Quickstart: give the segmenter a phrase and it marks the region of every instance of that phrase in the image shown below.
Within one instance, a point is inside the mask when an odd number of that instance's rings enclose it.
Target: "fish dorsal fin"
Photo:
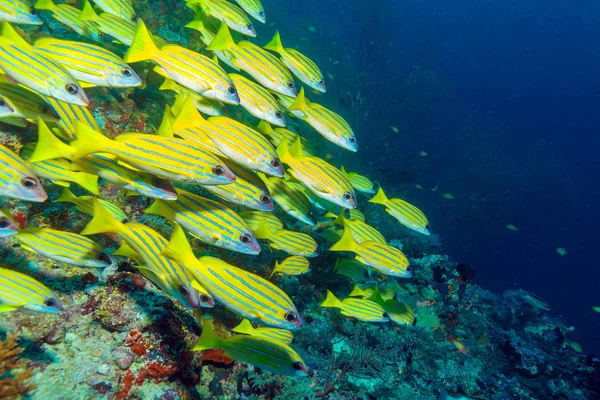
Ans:
[[[229,50],[236,45],[232,37],[228,27],[226,23],[221,23],[221,24],[217,33],[210,44],[206,49],[212,51],[219,50],[224,51]]]
[[[230,330],[234,331],[233,332],[246,334],[251,335],[255,334],[256,330],[248,319],[244,318],[240,323],[240,324]]]
[[[6,38],[10,40],[19,46],[28,48],[32,47],[12,26],[11,24],[6,21],[2,23],[1,36]]]
[[[273,51],[280,54],[286,50],[283,46],[280,36],[279,31],[276,31],[272,39],[268,43],[263,46],[264,49]]]
[[[136,263],[140,264],[144,264],[143,263],[138,253],[133,250],[129,245],[124,242],[123,242],[119,248],[111,254],[116,255],[124,257],[133,259]]]
[[[299,111],[303,113],[304,113],[304,111],[307,106],[305,95],[304,88],[302,87],[295,100],[288,108],[289,111]]]
[[[186,93],[179,93],[171,110],[175,116],[171,125],[171,129],[176,132],[191,128],[199,127],[206,121],[198,111],[192,98]]]
[[[168,245],[160,254],[176,262],[190,267],[199,263],[199,261],[195,256],[183,229],[178,223],[174,223],[174,229]]]

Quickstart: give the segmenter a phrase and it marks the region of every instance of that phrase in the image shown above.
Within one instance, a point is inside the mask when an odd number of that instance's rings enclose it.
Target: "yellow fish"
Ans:
[[[269,241],[270,247],[283,251],[291,255],[309,257],[314,257],[318,256],[318,246],[315,240],[310,236],[304,233],[291,231],[283,229],[275,230],[271,229],[265,221],[262,221],[256,230],[253,231],[255,235],[258,239],[265,239]]]
[[[290,331],[285,329],[265,327],[253,327],[250,321],[244,318],[239,325],[231,329],[233,332],[240,333],[252,336],[259,336],[269,340],[280,342],[284,344],[290,344],[294,340],[293,333]]]
[[[235,0],[238,5],[247,13],[252,17],[262,23],[266,23],[266,17],[263,6],[259,0]]]
[[[304,274],[309,272],[310,267],[310,263],[308,259],[302,256],[292,256],[287,258],[280,263],[276,261],[275,266],[270,274],[269,278],[275,274],[280,274],[284,275],[293,276]]]
[[[240,105],[256,118],[263,120],[271,124],[282,127],[286,127],[286,122],[282,107],[276,99],[271,95],[269,91],[262,86],[255,83],[238,74],[229,74],[237,89],[240,97]]]
[[[0,268],[0,312],[10,312],[23,309],[35,312],[48,313],[60,313],[64,308],[53,292],[47,287],[38,281],[22,273],[4,268]]]
[[[387,243],[384,237],[378,230],[362,221],[350,218],[346,218],[345,214],[345,210],[343,210],[336,219],[334,222],[345,227],[349,229],[353,237],[356,242],[361,243],[371,241],[377,242],[386,245]]]
[[[0,169],[0,196],[2,196],[35,202],[43,202],[47,199],[47,195],[37,177],[30,166],[22,159],[10,149],[0,144],[0,165],[3,165]]]
[[[164,82],[159,88],[159,90],[174,90],[178,95],[189,96],[192,100],[198,111],[206,115],[213,116],[224,115],[224,108],[222,104],[216,101],[208,99],[196,93],[181,86],[174,81],[167,77]]]
[[[10,213],[7,209],[2,209],[4,210],[0,210],[0,238],[15,235],[18,231],[18,227],[12,219],[12,215]]]
[[[252,23],[243,10],[228,1],[222,0],[188,0],[187,5],[198,5],[204,13],[211,16],[225,24],[230,28],[245,35],[252,37],[256,37],[256,32]]]
[[[454,199],[454,196],[452,194],[448,193],[443,193],[442,196],[447,199]]]
[[[240,217],[242,217],[245,222],[252,231],[258,230],[263,220],[271,230],[275,231],[285,229],[283,222],[273,213],[260,211],[244,210],[239,213]]]
[[[6,21],[10,23],[19,24],[38,25],[42,25],[43,21],[38,16],[34,14],[28,0],[0,0],[0,21]]]
[[[56,200],[52,201],[56,203],[65,202],[72,203],[77,210],[88,215],[93,216],[94,205],[95,201],[99,202],[106,209],[120,222],[128,222],[128,217],[120,208],[111,202],[89,196],[76,196],[66,187]]]
[[[340,169],[342,173],[344,173],[354,188],[358,191],[369,194],[374,194],[375,192],[372,181],[367,177],[354,172],[347,172],[342,165]]]
[[[46,10],[52,13],[53,18],[72,29],[80,35],[89,37],[96,41],[100,41],[101,37],[100,32],[95,24],[89,21],[80,19],[80,10],[67,4],[56,4],[51,0],[37,0],[34,6],[35,9],[40,10]]]
[[[259,177],[263,180],[272,196],[273,201],[279,205],[286,213],[304,223],[311,225],[316,225],[310,215],[310,202],[304,193],[306,190],[303,185],[294,185],[288,182],[284,179],[273,177],[269,177],[259,173]]]
[[[387,314],[381,305],[369,300],[350,297],[340,301],[331,291],[327,290],[327,295],[325,300],[320,305],[321,307],[332,308],[336,308],[340,309],[341,313],[346,316],[355,318],[361,321],[370,322],[385,322],[389,321]]]
[[[369,271],[366,265],[362,263],[355,260],[341,259],[343,260],[337,259],[334,267],[334,271],[336,273],[357,281],[364,281],[369,279]]]
[[[135,11],[133,7],[132,0],[94,0],[94,3],[101,9],[105,12],[118,16],[125,19],[131,20],[135,18]]]
[[[196,30],[200,33],[200,38],[206,47],[210,45],[217,33],[210,28],[209,29],[210,23],[206,21],[206,16],[202,13],[198,13],[194,19],[185,26],[185,27]],[[219,60],[238,72],[240,69],[236,64],[234,55],[230,51],[212,50]]]
[[[376,194],[369,202],[384,205],[386,208],[386,212],[398,220],[404,226],[415,231],[429,236],[430,232],[427,228],[429,222],[421,210],[409,203],[401,199],[397,198],[388,199],[381,186]]]
[[[27,125],[22,119],[29,119],[33,121],[37,121],[38,117],[45,121],[56,122],[60,120],[56,112],[53,108],[44,98],[33,91],[21,86],[8,83],[0,82],[0,121],[11,123],[6,120],[10,119],[15,125],[20,121],[19,127]],[[18,120],[15,124],[14,118]]]
[[[279,146],[283,140],[287,140],[289,143],[293,143],[297,136],[300,138],[302,154],[308,156],[312,156],[315,152],[311,144],[308,139],[288,129],[281,127],[277,127],[273,128],[269,123],[263,120],[257,125],[256,130],[265,135],[274,146]]]

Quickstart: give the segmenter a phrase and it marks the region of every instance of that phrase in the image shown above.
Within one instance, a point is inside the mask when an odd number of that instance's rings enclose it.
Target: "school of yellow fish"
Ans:
[[[252,19],[265,24],[266,16],[259,0],[188,0],[186,5],[197,14],[185,27],[197,31],[205,49],[200,53],[157,37],[136,14],[131,0],[95,0],[93,5],[86,0],[80,8],[47,0],[38,0],[32,8],[27,0],[0,0],[0,122],[21,127],[37,126],[38,142],[26,144],[19,155],[0,144],[0,196],[32,202],[49,201],[44,186],[55,184],[64,188],[56,202],[71,203],[76,210],[93,217],[80,234],[43,227],[18,227],[7,210],[0,211],[0,236],[14,238],[22,248],[44,257],[82,267],[105,267],[113,264],[113,255],[130,258],[140,273],[181,304],[192,309],[213,307],[218,303],[243,318],[231,337],[219,337],[206,317],[202,321],[202,334],[193,349],[221,349],[226,356],[276,373],[301,376],[309,373],[302,359],[290,345],[293,331],[302,327],[302,315],[286,293],[269,280],[274,275],[296,276],[310,272],[310,258],[320,255],[316,240],[309,234],[292,230],[274,213],[275,205],[295,220],[317,231],[331,244],[329,251],[352,252],[356,259],[338,259],[334,271],[357,280],[373,270],[391,277],[410,278],[408,258],[397,248],[389,245],[378,230],[367,224],[358,206],[357,191],[368,197],[408,229],[429,236],[427,217],[416,207],[400,198],[390,198],[366,177],[320,159],[309,140],[286,127],[289,117],[304,121],[323,138],[354,153],[359,145],[350,125],[337,113],[307,98],[305,88],[297,89],[295,78],[312,91],[326,92],[326,82],[317,64],[296,49],[284,47],[279,31],[263,48],[248,40],[233,40],[238,36],[256,37]],[[176,92],[174,103],[166,107],[160,127],[154,134],[130,132],[111,138],[105,135],[87,107],[96,87],[127,88],[144,84],[130,64],[146,62],[165,80],[160,89]],[[329,291],[321,306],[338,308],[343,315],[363,321],[412,324],[415,316],[409,305],[396,301],[393,292],[358,286],[342,301]],[[18,271],[0,268],[0,311],[61,312],[65,307],[45,285]],[[119,207],[99,197],[99,183],[114,185],[130,193],[150,197],[154,201],[144,212],[166,218],[175,227],[169,240],[148,226],[130,220]],[[290,256],[276,263],[268,279],[217,258],[193,254],[188,234],[205,244],[256,256],[265,245]],[[30,43],[14,24],[42,25],[44,21],[34,10],[54,19],[81,36],[81,41],[42,37]],[[87,235],[114,232],[120,239],[120,247],[110,256]],[[240,121],[227,116],[227,107],[242,107],[249,116]],[[120,55],[101,47],[107,36],[123,46]],[[78,197],[69,189],[75,183],[91,193]],[[196,185],[197,194],[183,189],[178,184]],[[209,193],[222,201],[205,198],[198,193]],[[324,215],[317,220],[313,209]]]

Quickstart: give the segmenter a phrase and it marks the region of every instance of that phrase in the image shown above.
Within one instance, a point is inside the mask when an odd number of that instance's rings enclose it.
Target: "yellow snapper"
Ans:
[[[225,71],[211,59],[205,56],[177,45],[165,45],[159,49],[156,45],[144,22],[140,18],[138,22],[133,41],[124,58],[125,62],[135,62],[150,60],[159,65],[163,73],[181,85],[208,98],[235,105],[239,104],[240,100],[235,86]]]
[[[18,229],[19,229],[15,222],[12,219],[10,212],[6,209],[0,211],[0,237],[4,237],[11,236],[17,233]]]
[[[227,185],[209,186],[204,186],[204,188],[213,194],[223,199],[231,202],[254,210],[263,211],[273,211],[274,207],[270,193],[265,185],[256,175],[244,168],[233,163],[226,164],[236,176],[236,180],[232,183]]]
[[[206,115],[215,116],[223,115],[224,111],[224,108],[222,104],[204,97],[179,85],[174,81],[168,78],[166,78],[163,84],[159,88],[159,90],[174,90],[179,95],[187,95],[192,99],[197,110]]]
[[[56,112],[60,118],[60,120],[57,125],[61,128],[57,133],[66,140],[75,140],[75,123],[79,121],[84,124],[97,131],[101,129],[89,109],[83,106],[69,103],[49,97],[44,96],[45,100],[49,103]]]
[[[110,232],[116,232],[131,250],[138,255],[132,258],[142,261],[143,265],[138,267],[144,275],[163,290],[183,304],[193,308],[199,308],[201,303],[197,289],[192,286],[193,277],[184,266],[160,255],[167,245],[167,240],[155,231],[148,227],[139,223],[131,222],[124,224],[120,222],[105,208],[99,202],[95,202],[93,218],[81,233],[87,235]],[[207,306],[215,305],[212,298]]]
[[[68,160],[63,158],[56,158],[58,159],[47,160],[34,163],[29,163],[30,168],[35,172],[37,176],[47,179],[60,186],[66,187],[70,187],[70,183],[76,183],[94,194],[99,195],[98,182],[98,176],[80,171],[79,168]],[[22,149],[20,155],[26,162],[35,149],[35,143],[28,143]]]
[[[284,139],[291,143],[293,143],[297,136],[299,137],[301,142],[302,154],[309,156],[314,155],[315,152],[309,140],[288,129],[281,127],[274,128],[267,122],[263,120],[257,125],[256,130],[265,135],[274,146],[279,146]]]
[[[283,343],[259,336],[241,335],[236,335],[226,338],[219,337],[215,332],[211,322],[205,318],[202,323],[202,334],[192,349],[198,351],[203,350],[218,349],[222,350],[225,356],[241,362],[247,363],[268,371],[278,374],[294,376],[308,376],[308,369],[301,357],[294,349]]]
[[[297,137],[290,148],[286,139],[277,148],[281,161],[290,167],[294,176],[316,195],[335,204],[345,208],[352,209],[357,207],[357,200],[353,187],[342,172],[330,164],[318,157],[301,155],[301,146],[300,141]]]
[[[256,118],[266,121],[271,124],[282,127],[286,127],[286,123],[282,107],[269,92],[264,87],[253,82],[238,74],[229,74],[237,89],[240,97],[240,105]]]
[[[414,312],[411,307],[404,303],[396,301],[392,298],[385,298],[378,288],[372,288],[374,289],[369,299],[370,300],[377,303],[382,306],[391,321],[400,326],[413,324],[415,320]]]
[[[0,82],[0,121],[5,122],[5,118],[9,118],[30,119],[36,122],[38,117],[45,121],[58,122],[60,119],[56,112],[53,108],[44,98],[33,91],[21,86],[8,83]]]
[[[259,173],[259,177],[263,180],[272,196],[273,201],[277,204],[289,215],[306,224],[314,226],[315,224],[309,213],[310,213],[310,203],[308,199],[304,194],[305,189],[303,185],[294,185],[280,178],[273,177],[269,177]]]
[[[150,207],[143,211],[146,213],[160,215],[170,220],[178,223],[195,237],[205,243],[238,252],[255,255],[260,253],[260,246],[250,229],[241,217],[232,210],[218,202],[201,197],[180,189],[176,189],[178,196],[175,201],[167,201],[155,200]]]
[[[162,254],[167,257],[186,266],[194,276],[196,280],[210,292],[213,297],[234,313],[258,323],[270,326],[293,330],[302,327],[302,320],[294,304],[287,294],[266,279],[213,257],[206,257],[196,258],[182,229],[177,223],[168,246]]]
[[[140,77],[117,55],[101,47],[92,44],[49,38],[43,38],[37,40],[34,44],[35,49],[39,52],[58,62],[78,80],[94,85],[110,87],[134,87],[142,84]]]
[[[251,21],[242,9],[225,0],[190,0],[186,3],[189,5],[198,5],[204,13],[220,21],[225,24],[230,28],[238,32],[251,37],[256,37],[256,32]]]
[[[52,13],[53,18],[72,29],[80,35],[89,37],[96,41],[101,40],[101,35],[96,25],[88,21],[80,19],[80,10],[67,4],[56,4],[51,0],[37,0],[34,6],[36,10],[46,10]]]
[[[254,232],[255,238],[268,240],[271,248],[283,251],[291,255],[309,257],[314,257],[318,256],[318,246],[315,240],[307,234],[300,232],[296,232],[283,229],[275,230],[270,228],[266,221],[262,221]]]
[[[109,13],[96,14],[96,13],[88,1],[84,1],[81,13],[79,18],[83,21],[94,24],[101,33],[111,36],[118,42],[128,46],[132,43],[136,27],[135,23],[131,20]],[[166,43],[166,42],[157,36],[153,36],[157,45],[159,48]]]
[[[11,150],[0,144],[0,196],[4,196],[34,202],[43,202],[47,199],[47,195],[37,177],[31,168],[27,163]]]
[[[78,211],[93,216],[94,207],[95,201],[99,202],[104,207],[119,221],[124,222],[128,222],[128,217],[119,207],[108,201],[95,198],[91,196],[80,196],[78,197],[71,192],[68,188],[65,188],[57,199],[52,202],[56,203],[65,202],[72,203]]]
[[[302,256],[292,256],[287,258],[280,263],[276,261],[275,266],[272,271],[269,277],[269,279],[272,275],[277,274],[292,276],[300,275],[309,272],[310,267],[310,263],[308,259]]]
[[[207,49],[211,51],[229,51],[232,56],[230,60],[240,69],[244,71],[262,85],[267,88],[283,95],[295,97],[297,94],[296,89],[291,72],[273,55],[261,48],[248,41],[242,41],[235,43],[226,24],[222,24],[217,34]]]
[[[247,13],[252,17],[262,23],[266,23],[266,17],[263,6],[259,0],[235,0],[238,5]]]
[[[326,92],[326,87],[323,75],[316,64],[306,56],[294,49],[290,48],[284,48],[280,36],[279,31],[277,31],[270,42],[266,44],[263,48],[273,51],[279,54],[284,63],[298,79],[310,87],[321,92]]]
[[[394,276],[404,278],[409,278],[413,275],[408,271],[409,262],[405,255],[398,249],[392,246],[372,241],[368,241],[359,243],[354,239],[349,228],[345,227],[344,232],[340,240],[329,248],[330,251],[347,251],[355,253],[358,261],[368,265],[386,275]]]
[[[355,318],[361,321],[370,322],[385,322],[389,321],[388,316],[383,307],[375,302],[365,299],[361,299],[350,297],[340,301],[331,291],[327,290],[326,298],[320,305],[321,307],[332,308],[338,308],[343,315]]]
[[[279,342],[285,344],[290,344],[294,340],[293,333],[290,331],[285,329],[266,327],[253,327],[250,321],[244,318],[240,324],[231,329],[233,332],[240,333],[252,336],[262,337],[268,340]]]
[[[413,205],[401,199],[397,198],[388,199],[381,187],[380,187],[375,196],[368,202],[384,205],[386,208],[386,212],[398,220],[403,225],[410,229],[428,236],[431,234],[427,228],[429,223],[426,217],[422,211]]]
[[[38,16],[34,14],[28,0],[0,0],[0,21],[6,21],[10,23],[19,24],[42,25],[43,21]]]
[[[159,137],[155,135],[130,133],[117,136],[114,141],[88,127],[78,122],[76,130],[77,140],[73,141],[68,145],[61,142],[50,131],[40,130],[36,148],[29,161],[34,162],[63,157],[76,161],[92,153],[109,153],[139,169],[165,179],[171,179],[176,181],[212,185],[228,184],[235,180],[235,176],[223,162],[208,152],[199,149],[180,139]]]
[[[358,145],[352,129],[349,125],[341,116],[326,108],[316,103],[312,102],[308,105],[305,101],[304,88],[302,88],[294,103],[290,105],[288,109],[292,115],[305,121],[326,139],[342,148],[355,152],[358,150]]]
[[[341,166],[340,169],[346,176],[354,188],[358,191],[369,194],[374,194],[375,192],[373,182],[367,177],[354,172],[347,172],[343,166]]]
[[[349,297],[353,297],[370,298],[379,291],[379,294],[384,301],[394,298],[394,293],[391,288],[385,289],[383,293],[379,288],[375,287],[368,287],[363,289],[358,286],[354,286],[353,290],[349,295]]]
[[[244,220],[248,227],[253,231],[258,229],[262,222],[265,222],[270,229],[275,231],[276,230],[285,229],[284,225],[278,217],[274,213],[259,211],[254,211],[246,210],[239,213],[240,217]]]
[[[86,267],[106,267],[112,264],[112,260],[97,243],[86,237],[79,234],[47,228],[39,228],[31,227],[19,230],[15,237],[20,243],[20,246],[26,250],[46,257],[54,260],[74,265]]]
[[[368,241],[372,241],[380,243],[386,245],[387,243],[385,239],[381,233],[375,228],[369,225],[362,221],[350,218],[346,218],[345,211],[344,209],[336,219],[335,223],[339,224],[349,229],[353,237],[356,242],[360,243]]]
[[[0,312],[10,312],[23,309],[35,312],[48,313],[60,313],[64,308],[55,295],[51,290],[40,282],[22,273],[4,268],[0,268]]]
[[[351,219],[359,220],[360,221],[365,222],[365,216],[360,210],[356,209],[351,209],[353,210],[349,210],[349,214]]]
[[[334,271],[338,274],[342,275],[357,281],[364,281],[369,279],[369,271],[366,265],[358,261],[354,260],[342,259],[343,260],[337,259],[334,267]]]
[[[135,18],[135,11],[133,7],[132,0],[94,0],[94,3],[101,9],[105,12],[127,19],[131,20]]]
[[[41,94],[56,98],[70,103],[87,106],[89,101],[80,85],[72,75],[56,61],[40,53],[17,34],[9,24],[5,22],[2,25],[2,34],[0,38],[0,69],[14,81]]]
[[[201,13],[197,13],[196,17],[192,21],[188,23],[185,27],[196,30],[200,33],[200,37],[201,41],[206,45],[204,46],[209,46],[213,40],[216,34],[209,26],[209,22],[206,21],[206,17]],[[233,55],[228,51],[213,50],[213,52],[217,57],[220,61],[224,63],[233,69],[239,72],[240,68],[235,65],[235,61]]]

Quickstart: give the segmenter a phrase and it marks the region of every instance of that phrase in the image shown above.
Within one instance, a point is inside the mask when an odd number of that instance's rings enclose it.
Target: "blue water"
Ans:
[[[350,0],[341,2],[325,1],[293,2],[267,7],[274,20],[294,21],[288,25],[277,24],[284,37],[308,37],[293,44],[314,55],[314,35],[306,27],[315,26],[321,42],[336,44],[314,56],[324,70],[344,78],[327,82],[334,93],[362,91],[368,105],[359,110],[370,114],[352,121],[360,141],[369,143],[359,151],[361,171],[368,171],[386,187],[394,187],[395,193],[420,206],[430,218],[433,232],[440,235],[446,253],[476,269],[478,283],[494,291],[523,287],[548,300],[554,313],[561,314],[575,328],[572,337],[582,344],[584,351],[600,354],[600,314],[592,312],[591,305],[599,305],[600,265],[596,251],[600,232],[599,139],[600,3],[593,1],[471,0],[451,1],[415,0],[369,2]],[[339,111],[349,119],[358,113],[348,107]],[[342,98],[323,100],[339,110]],[[566,247],[568,254],[561,258],[555,248]],[[506,224],[517,225],[519,232],[507,230]],[[454,200],[444,199],[440,193],[452,193]],[[416,155],[422,150],[428,153],[427,158]],[[413,185],[423,185],[423,192]],[[428,189],[439,186],[435,193]],[[397,134],[390,127],[399,127]]]

